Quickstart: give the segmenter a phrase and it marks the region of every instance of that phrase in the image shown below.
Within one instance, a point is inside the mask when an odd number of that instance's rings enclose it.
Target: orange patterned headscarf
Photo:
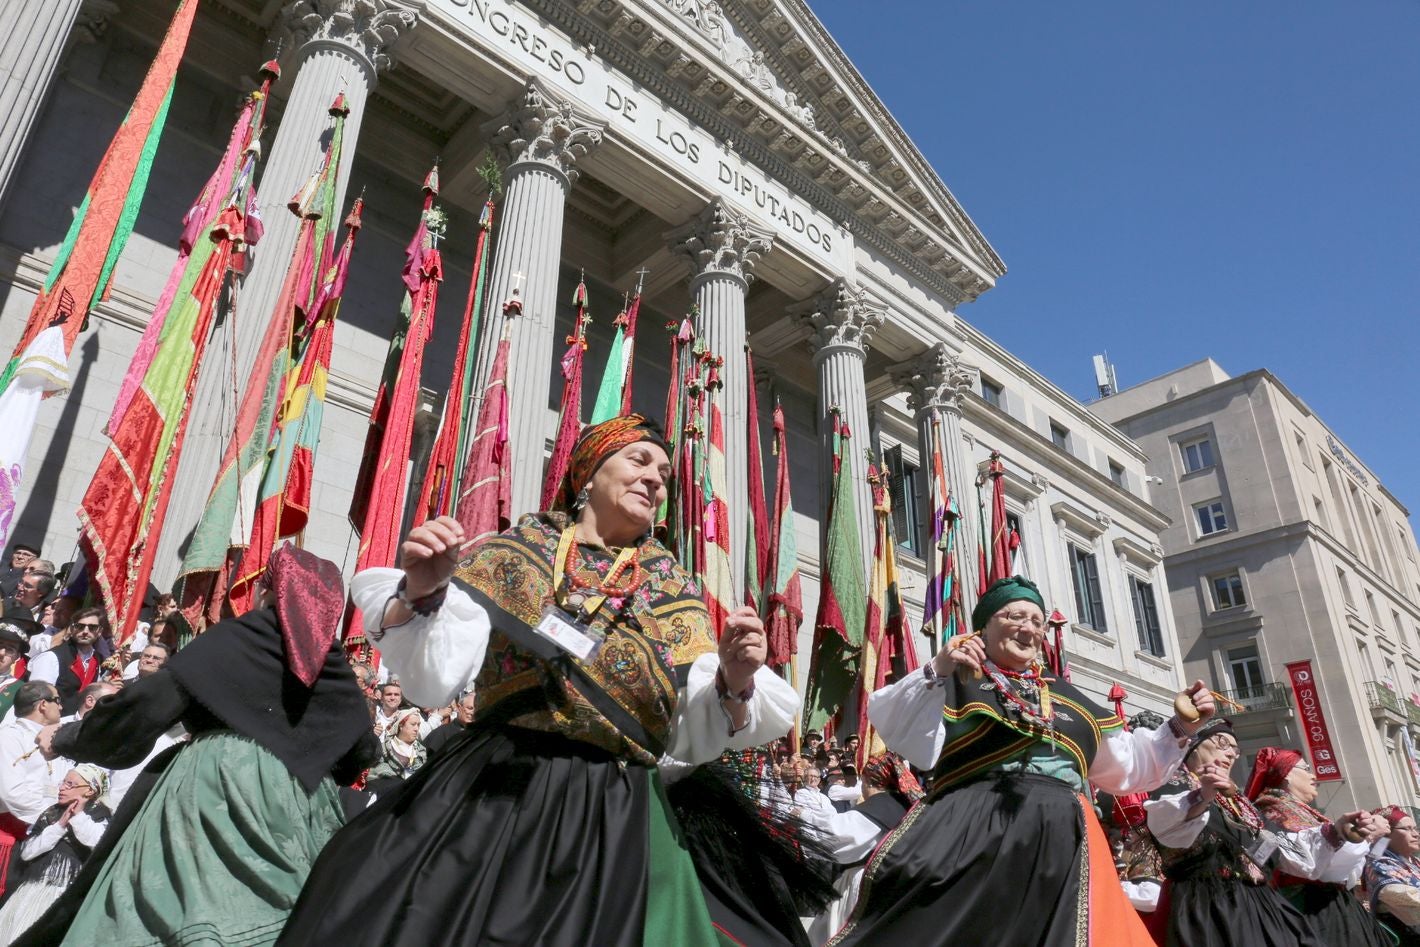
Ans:
[[[639,414],[630,414],[610,419],[589,427],[582,432],[574,446],[567,473],[554,501],[553,508],[570,512],[576,496],[590,481],[597,470],[606,459],[627,446],[643,441],[652,441],[669,454],[669,448],[665,441],[659,425]]]

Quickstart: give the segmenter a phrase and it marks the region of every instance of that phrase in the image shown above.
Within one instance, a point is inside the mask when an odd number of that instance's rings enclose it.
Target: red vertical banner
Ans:
[[[1317,781],[1334,781],[1343,779],[1323,711],[1318,687],[1312,669],[1312,661],[1298,661],[1286,665],[1299,710],[1302,725]]]

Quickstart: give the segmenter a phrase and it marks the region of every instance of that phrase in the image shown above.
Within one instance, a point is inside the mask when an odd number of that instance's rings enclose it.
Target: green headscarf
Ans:
[[[999,610],[1011,602],[1023,600],[1033,602],[1045,613],[1045,605],[1036,585],[1026,577],[1018,576],[999,579],[992,584],[978,602],[972,612],[972,626],[975,631],[981,631],[989,619]]]

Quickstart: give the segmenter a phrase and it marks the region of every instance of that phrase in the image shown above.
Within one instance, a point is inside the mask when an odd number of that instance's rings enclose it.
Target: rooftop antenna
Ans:
[[[1093,356],[1093,362],[1095,377],[1099,395],[1103,399],[1119,391],[1115,367],[1109,360],[1107,352],[1103,354],[1097,354]]]

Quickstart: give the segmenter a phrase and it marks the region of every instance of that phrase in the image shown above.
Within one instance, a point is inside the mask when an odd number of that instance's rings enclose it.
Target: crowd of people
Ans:
[[[363,571],[346,591],[337,566],[289,544],[274,553],[256,608],[193,635],[171,596],[153,595],[134,639],[121,643],[73,575],[18,543],[0,577],[0,888],[0,944],[288,944],[793,945],[1262,945],[1420,944],[1420,837],[1409,811],[1393,807],[1328,816],[1315,809],[1317,782],[1300,752],[1263,749],[1244,788],[1231,779],[1239,744],[1201,681],[1180,694],[1173,717],[1126,721],[1041,666],[1046,604],[1027,578],[1000,579],[979,598],[966,633],[868,699],[869,733],[794,732],[799,696],[767,666],[764,626],[752,608],[735,609],[715,628],[695,582],[653,532],[670,472],[658,429],[634,414],[591,427],[580,437],[555,506],[473,545],[455,519],[437,518],[410,530],[397,567]],[[345,650],[338,633],[350,602],[380,660]]]

